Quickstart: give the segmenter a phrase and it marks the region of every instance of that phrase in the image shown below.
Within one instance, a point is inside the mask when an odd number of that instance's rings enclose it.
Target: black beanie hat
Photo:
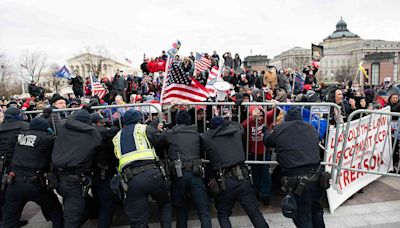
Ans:
[[[293,106],[289,108],[285,116],[285,121],[286,121],[303,120],[301,112],[301,108],[299,107]]]
[[[59,94],[57,93],[55,93],[52,97],[50,103],[52,104],[56,102],[57,101],[62,99],[66,101],[66,99]]]
[[[20,110],[14,107],[11,107],[7,109],[4,114],[5,114],[4,119],[15,119],[19,117],[21,113]]]
[[[184,110],[182,110],[178,112],[176,116],[176,123],[179,124],[191,125],[191,117],[188,111]]]
[[[47,120],[41,117],[39,117],[34,119],[33,119],[30,124],[30,129],[33,130],[42,131],[47,132],[47,130],[50,126]]]
[[[137,123],[142,120],[143,117],[141,112],[138,111],[133,109],[130,109],[126,111],[123,117],[123,121],[125,125],[134,124],[132,123]]]
[[[219,128],[217,127],[221,125],[224,123],[224,119],[222,117],[218,116],[215,116],[217,117],[213,117],[210,121],[210,127],[213,129]]]
[[[84,109],[77,111],[73,118],[78,121],[89,124],[91,124],[91,117],[88,111]]]

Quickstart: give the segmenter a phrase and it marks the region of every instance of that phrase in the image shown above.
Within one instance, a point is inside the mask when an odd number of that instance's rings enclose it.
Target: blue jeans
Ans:
[[[134,176],[128,183],[128,191],[124,200],[124,208],[130,222],[132,228],[143,228],[147,227],[148,220],[149,206],[148,199],[149,195],[156,201],[160,210],[160,222],[162,228],[170,228],[172,219],[172,210],[170,200],[168,195],[169,191],[159,169],[150,169]]]
[[[257,165],[255,164],[256,165],[251,165],[253,181],[254,181],[254,186],[257,191],[258,192],[260,197],[269,197],[270,194],[272,190],[272,182],[271,175],[269,171],[269,164],[262,165],[262,164]],[[266,153],[265,161],[270,161],[271,159],[271,155],[270,153]],[[262,161],[264,157],[258,157],[257,160]],[[253,155],[248,159],[252,160],[255,160]]]
[[[190,193],[195,205],[201,224],[202,228],[212,227],[211,222],[211,217],[209,207],[207,194],[206,189],[200,176],[195,175],[191,172],[183,171],[183,177],[180,178],[174,177],[172,181],[172,197],[174,205],[177,209],[177,217],[176,219],[178,228],[187,228],[188,213],[187,194]]]
[[[232,178],[226,178],[226,190],[221,192],[217,197],[216,202],[218,213],[218,217],[219,223],[222,228],[232,228],[229,218],[232,214],[232,209],[237,200],[239,201],[242,207],[246,213],[249,217],[254,227],[258,228],[262,228],[269,227],[264,218],[258,207],[258,203],[254,189],[251,185],[249,181],[245,180],[239,181]]]
[[[308,184],[305,188],[303,194],[300,196],[294,194],[296,200],[297,206],[297,216],[293,220],[296,226],[300,228],[324,228],[325,226],[323,218],[323,209],[320,203],[320,200],[323,194],[323,190],[320,187],[318,181],[313,181]]]

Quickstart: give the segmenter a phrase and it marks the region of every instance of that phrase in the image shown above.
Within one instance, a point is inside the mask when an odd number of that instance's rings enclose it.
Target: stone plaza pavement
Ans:
[[[330,214],[326,207],[324,216],[326,227],[384,227],[391,228],[400,227],[400,179],[392,177],[382,177],[365,188],[363,192],[355,195],[336,210],[334,214]],[[285,228],[295,227],[292,221],[284,217],[280,212],[279,204],[282,196],[274,195],[271,197],[272,205],[268,206],[261,205],[260,207],[270,227]],[[51,228],[51,222],[46,222],[37,205],[33,203],[29,203],[25,208],[21,219],[28,219],[29,222],[26,228],[32,228],[36,227]],[[231,220],[233,227],[252,227],[250,221],[238,204],[235,207]],[[123,214],[121,207],[114,218],[113,227],[118,228],[122,228],[129,227],[126,218]],[[188,223],[188,227],[200,227],[200,223],[194,210],[191,210],[190,219]],[[213,227],[219,227],[214,206],[211,204]],[[96,227],[96,220],[90,220],[82,227],[87,228]],[[159,227],[155,217],[151,217],[149,227]],[[152,210],[156,210],[153,205]],[[152,213],[153,216],[157,213]]]

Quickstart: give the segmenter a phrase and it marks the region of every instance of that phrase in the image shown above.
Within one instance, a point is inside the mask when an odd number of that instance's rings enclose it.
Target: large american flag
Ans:
[[[166,81],[166,85],[162,94],[163,94],[161,99],[163,103],[169,103],[173,101],[183,101],[198,102],[205,101],[209,96],[207,89],[196,80],[192,78],[182,70],[178,64],[173,63],[167,75]]]
[[[196,71],[195,74],[200,73],[211,68],[211,60],[207,58],[202,54],[200,54],[196,52],[195,63],[195,67]]]
[[[217,79],[219,72],[219,68],[215,66],[213,66],[208,77],[206,87],[208,91],[210,96],[215,97],[216,95],[216,91],[213,85],[217,80]]]
[[[93,96],[96,95],[101,99],[102,98],[106,95],[107,91],[106,90],[98,80],[97,76],[96,75],[92,75],[92,94]]]

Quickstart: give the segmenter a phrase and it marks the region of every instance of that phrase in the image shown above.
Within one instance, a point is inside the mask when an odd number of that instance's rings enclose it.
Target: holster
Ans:
[[[85,198],[86,198],[92,185],[92,178],[91,174],[90,176],[82,174],[81,182],[82,190],[82,197]]]
[[[217,195],[221,193],[221,191],[219,185],[219,184],[215,178],[211,178],[208,184],[208,186],[212,194]]]
[[[45,185],[47,189],[47,190],[51,191],[59,186],[59,181],[58,177],[55,172],[52,172],[52,171],[44,174],[45,181]]]
[[[320,180],[319,181],[321,189],[325,190],[330,188],[330,186],[331,174],[327,172],[321,172],[319,176]]]
[[[221,192],[226,190],[226,184],[225,186],[226,180],[222,171],[221,171],[219,172],[218,173],[217,182],[219,186],[219,188]]]

